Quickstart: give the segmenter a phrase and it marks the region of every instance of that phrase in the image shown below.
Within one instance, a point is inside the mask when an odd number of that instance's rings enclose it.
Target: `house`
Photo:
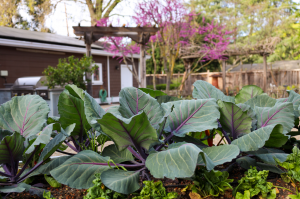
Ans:
[[[29,76],[43,76],[42,73],[49,65],[56,66],[60,58],[66,58],[72,55],[78,58],[82,57],[86,52],[84,41],[70,37],[58,35],[50,33],[45,33],[5,27],[0,27],[0,71],[5,73],[8,72],[8,76],[6,78],[6,83],[14,83],[17,78]],[[108,96],[107,101],[119,102],[119,92],[122,88],[131,86],[138,87],[138,84],[129,70],[124,63],[120,63],[120,61],[113,57],[113,54],[106,52],[101,46],[93,44],[91,52],[92,52],[93,59],[100,69],[93,75],[92,83],[93,85],[93,97],[100,102],[99,97],[99,92],[101,88],[107,90]],[[139,59],[139,54],[134,55],[135,65],[138,71]],[[0,89],[5,87],[5,79],[0,77]]]

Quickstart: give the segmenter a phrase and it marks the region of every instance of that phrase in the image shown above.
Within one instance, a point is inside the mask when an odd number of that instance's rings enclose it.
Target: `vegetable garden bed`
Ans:
[[[126,198],[130,195],[136,199],[149,198],[183,198],[234,197],[244,199],[259,197],[271,199],[281,197],[300,198],[298,190],[287,186],[297,186],[300,181],[300,162],[299,141],[292,137],[300,134],[298,130],[300,111],[300,95],[289,90],[289,98],[274,99],[263,93],[262,89],[256,86],[245,86],[235,97],[227,96],[207,82],[197,80],[194,85],[193,100],[185,100],[168,96],[164,92],[147,89],[125,88],[120,91],[120,105],[103,110],[95,100],[84,91],[73,85],[67,85],[59,98],[58,108],[60,117],[48,117],[49,107],[41,97],[32,95],[17,97],[0,106],[0,165],[0,191],[3,196],[14,197],[26,197],[22,192],[48,198],[52,196],[70,198],[75,197],[96,198]],[[63,186],[61,189],[48,189],[40,184],[42,180],[36,181],[41,176],[53,187]],[[67,155],[50,160],[50,156],[56,151]],[[217,134],[222,138],[215,146],[213,141]],[[115,144],[102,148],[107,141],[111,141]],[[163,179],[164,185],[159,181],[152,182],[153,178]],[[75,155],[65,151],[68,147],[73,150]],[[296,131],[291,132],[294,127]]]

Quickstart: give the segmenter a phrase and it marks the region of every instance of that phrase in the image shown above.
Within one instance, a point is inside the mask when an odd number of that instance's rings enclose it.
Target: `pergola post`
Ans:
[[[141,80],[140,78],[141,83],[141,87],[144,88],[146,88],[146,61],[145,50],[145,46],[146,45],[142,44],[140,46],[140,74]]]
[[[87,93],[91,95],[92,96],[93,96],[92,83],[92,74],[90,73],[86,73],[85,76],[86,76],[86,80],[90,80],[88,81],[87,82]],[[86,45],[86,56],[89,57],[91,56],[91,44],[87,42]]]
[[[266,94],[267,92],[267,55],[265,52],[263,55],[263,64],[264,62],[263,69],[263,89]]]
[[[224,60],[222,60],[222,74],[223,88],[222,89],[225,94],[226,88],[226,61]]]

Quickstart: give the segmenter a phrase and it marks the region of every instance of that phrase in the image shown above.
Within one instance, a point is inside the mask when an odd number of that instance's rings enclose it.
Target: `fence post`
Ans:
[[[263,56],[263,63],[264,61],[263,70],[263,89],[266,94],[267,92],[267,54],[264,53]]]

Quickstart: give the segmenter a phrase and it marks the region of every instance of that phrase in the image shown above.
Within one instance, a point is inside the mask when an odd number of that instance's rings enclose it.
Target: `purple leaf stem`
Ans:
[[[10,170],[5,163],[4,165],[3,163],[2,167],[4,170],[6,174],[11,175]]]
[[[171,133],[164,141],[164,143],[163,143],[156,148],[155,150],[158,151],[163,147],[164,147],[167,142],[173,137],[173,133]]]
[[[72,136],[70,136],[71,139],[75,147],[77,152],[78,152],[82,151],[80,149],[80,147],[77,143],[74,137]],[[69,146],[69,145],[68,144],[68,146]]]
[[[17,183],[19,183],[26,179],[28,175],[29,175],[44,163],[44,161],[42,161],[40,162],[34,166],[31,170],[19,179],[18,179]]]
[[[12,177],[12,176],[6,173],[0,171],[0,175],[10,178]]]
[[[221,128],[223,134],[225,138],[229,145],[230,143],[231,145],[231,141],[227,134],[223,128]],[[222,125],[220,123],[219,120],[217,120],[220,126]]]
[[[15,181],[24,171],[29,164],[30,162],[33,158],[36,152],[40,145],[36,146],[36,147],[30,156],[27,160],[23,167],[22,168],[14,178]]]
[[[68,155],[77,155],[75,154],[69,153],[64,151],[58,150],[56,150],[57,152]]]
[[[137,158],[143,162],[146,160],[142,158],[130,145],[127,149]]]

